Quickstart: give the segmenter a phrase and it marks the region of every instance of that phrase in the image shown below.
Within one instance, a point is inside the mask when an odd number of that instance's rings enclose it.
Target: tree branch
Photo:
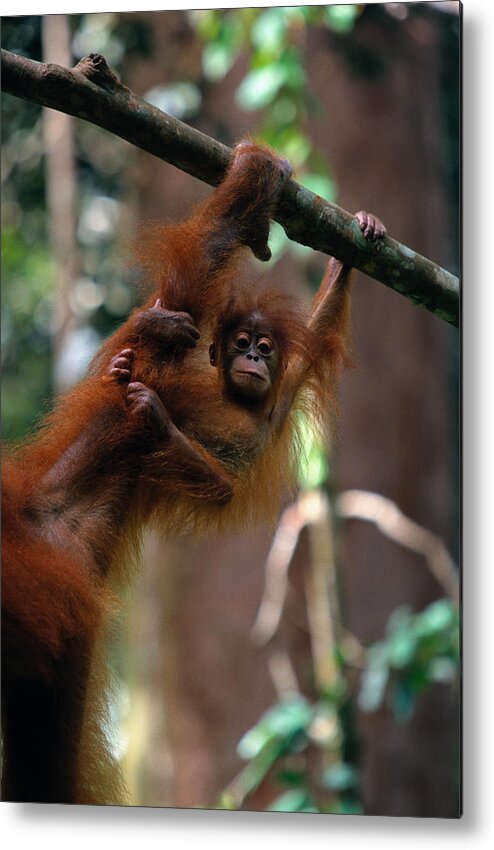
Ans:
[[[146,102],[121,83],[101,55],[91,54],[71,69],[52,64],[42,64],[2,49],[2,89],[11,94],[86,120],[103,128],[211,185],[219,184],[227,167],[232,153],[231,149],[183,123]],[[284,228],[290,239],[335,257],[357,268],[453,325],[459,325],[459,281],[454,275],[388,236],[378,243],[365,240],[356,221],[348,212],[314,194],[291,179],[285,187],[274,217]]]

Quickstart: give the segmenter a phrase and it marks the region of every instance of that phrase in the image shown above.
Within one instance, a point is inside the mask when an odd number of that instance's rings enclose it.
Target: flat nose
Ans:
[[[247,359],[257,362],[259,361],[259,356],[251,353],[247,353],[246,358],[247,356]]]

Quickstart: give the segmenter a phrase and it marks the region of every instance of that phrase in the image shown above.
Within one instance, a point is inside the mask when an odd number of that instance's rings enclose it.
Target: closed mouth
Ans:
[[[244,375],[253,378],[257,379],[263,382],[266,380],[265,377],[260,374],[256,371],[252,370],[253,371],[247,370],[236,370],[236,373],[240,375]]]

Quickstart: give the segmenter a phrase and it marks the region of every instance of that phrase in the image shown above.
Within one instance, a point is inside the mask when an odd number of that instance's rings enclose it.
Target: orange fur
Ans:
[[[61,802],[118,802],[103,775],[110,758],[102,740],[98,714],[104,708],[97,695],[102,675],[90,676],[96,665],[96,645],[112,602],[106,579],[113,567],[118,567],[137,551],[143,524],[153,522],[168,534],[193,529],[247,527],[259,521],[275,521],[281,502],[293,490],[300,439],[297,414],[302,410],[324,427],[335,399],[335,372],[344,356],[348,305],[347,270],[338,267],[330,280],[326,279],[309,318],[299,304],[277,293],[237,290],[238,259],[242,248],[250,246],[258,256],[266,258],[269,217],[286,174],[270,151],[251,144],[238,148],[227,177],[211,197],[186,222],[154,230],[140,257],[159,286],[144,309],[152,307],[158,294],[167,310],[190,312],[202,335],[198,347],[178,357],[166,357],[138,331],[139,310],[102,346],[85,380],[61,399],[38,433],[13,454],[4,467],[4,565],[2,595],[4,640],[3,724],[5,757],[4,799]],[[224,390],[219,372],[208,363],[208,342],[221,339],[229,323],[254,310],[266,316],[281,353],[280,375],[268,400],[269,407],[249,408],[235,403]],[[130,344],[135,354],[132,378],[155,391],[195,453],[191,462],[168,443],[149,452],[125,407],[125,389],[107,375],[113,357]],[[217,479],[232,481],[235,495],[228,504],[218,504]],[[38,714],[37,733],[23,731],[32,710]]]

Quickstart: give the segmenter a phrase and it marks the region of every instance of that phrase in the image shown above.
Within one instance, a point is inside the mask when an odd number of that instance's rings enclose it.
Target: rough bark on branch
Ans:
[[[92,53],[71,69],[52,64],[42,64],[2,49],[2,89],[11,94],[89,121],[105,129],[211,185],[219,183],[231,158],[231,149],[183,123],[141,99],[119,81],[102,56]],[[335,257],[357,268],[453,325],[459,325],[459,283],[456,277],[433,262],[388,236],[378,243],[366,241],[353,217],[348,212],[314,194],[291,179],[284,190],[274,217],[284,228],[290,239]]]

